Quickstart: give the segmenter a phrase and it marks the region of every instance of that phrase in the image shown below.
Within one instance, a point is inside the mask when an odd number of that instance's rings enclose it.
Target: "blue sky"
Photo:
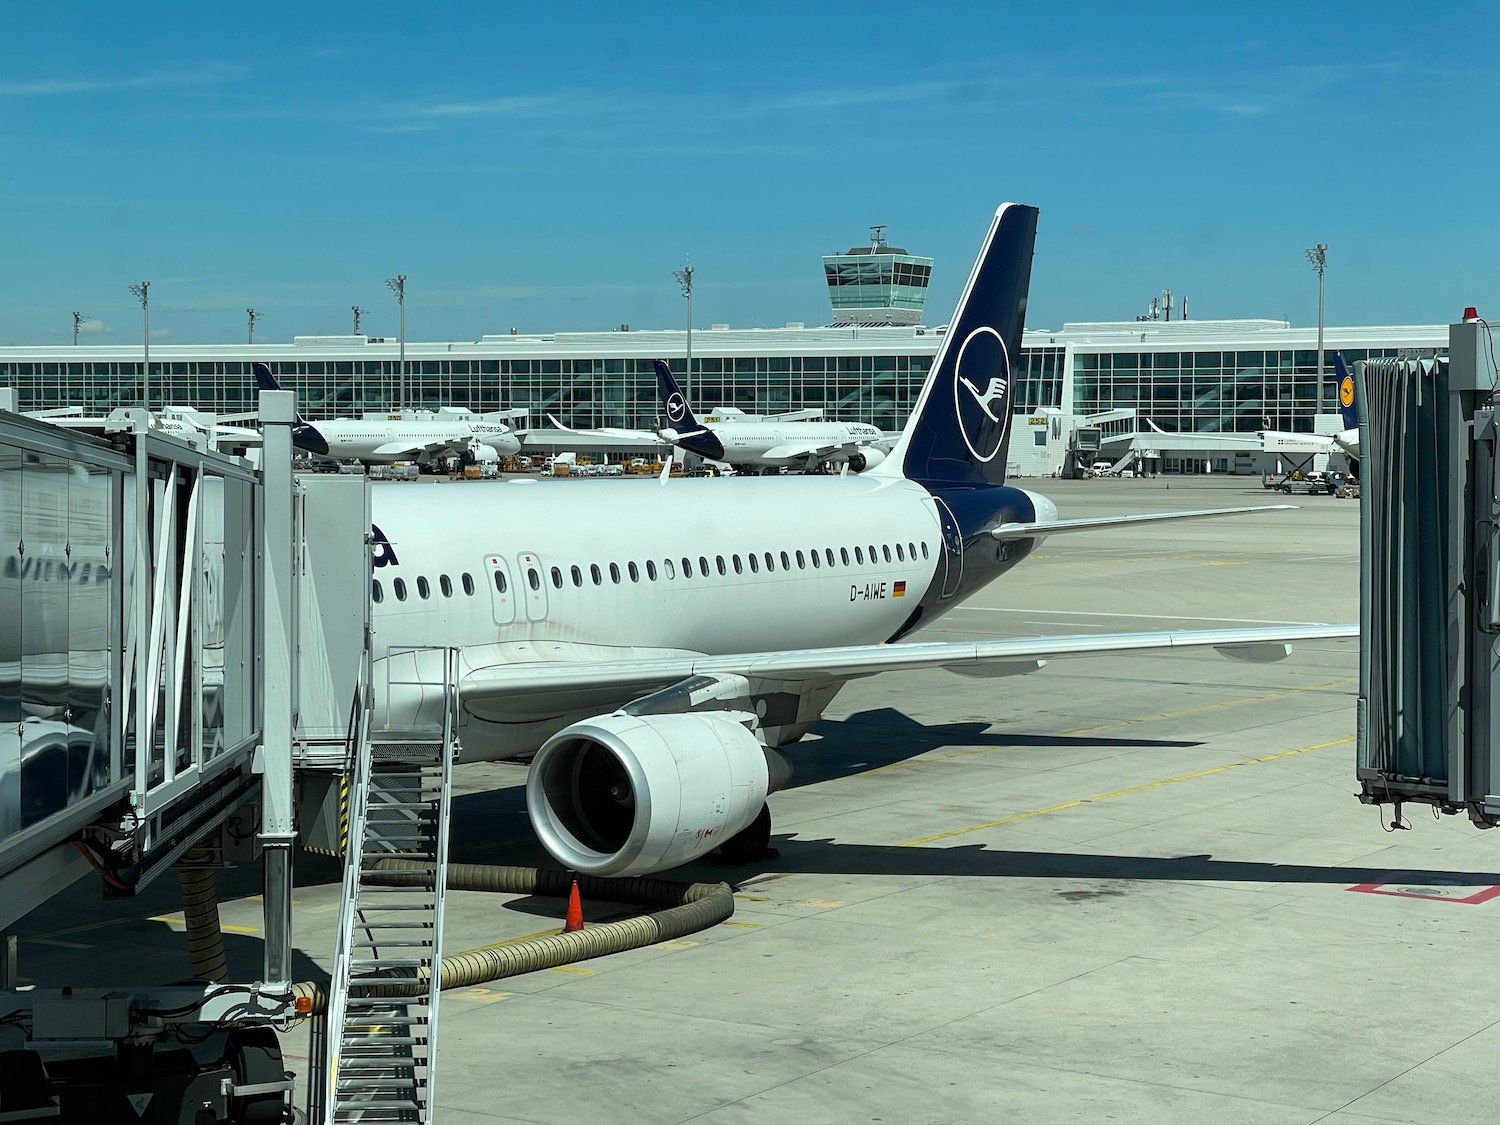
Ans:
[[[695,324],[826,323],[830,316],[818,256],[864,242],[869,224],[888,223],[891,242],[936,259],[926,321],[946,321],[994,205],[1011,198],[1042,208],[1029,325],[1134,317],[1161,288],[1187,295],[1192,318],[1266,316],[1315,323],[1317,285],[1302,250],[1328,242],[1328,324],[1448,323],[1468,304],[1500,311],[1500,147],[1494,143],[1500,6],[1489,4],[775,4],[742,5],[271,3],[240,5],[6,4],[0,64],[0,344],[68,343],[74,308],[88,315],[86,342],[138,342],[141,314],[127,284],[151,279],[153,339],[169,343],[243,340],[247,306],[261,311],[257,340],[348,331],[356,302],[371,334],[396,334],[396,307],[383,279],[406,273],[408,339],[473,339],[486,333],[681,326],[685,308],[671,274],[690,253],[696,271]]]

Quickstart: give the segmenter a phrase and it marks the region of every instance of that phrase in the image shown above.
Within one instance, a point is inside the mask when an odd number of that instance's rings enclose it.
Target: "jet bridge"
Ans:
[[[290,1120],[292,1079],[282,1065],[276,1030],[312,1007],[291,980],[291,913],[294,782],[348,771],[369,712],[369,485],[363,478],[309,477],[294,483],[290,462],[294,395],[263,391],[264,470],[212,450],[202,435],[164,436],[143,409],[116,412],[101,435],[87,435],[14,414],[14,398],[0,393],[0,931],[76,880],[97,873],[113,896],[134,894],[174,867],[263,860],[264,963],[257,981],[228,980],[223,959],[207,970],[194,949],[194,983],[173,986],[120,984],[110,988],[16,988],[16,942],[6,940],[0,969],[0,1120],[258,1122]],[[217,916],[209,893],[205,927],[217,941]]]
[[[1361,498],[1361,653],[1357,764],[1362,802],[1393,805],[1398,822],[1403,802],[1424,802],[1448,814],[1466,813],[1478,828],[1500,824],[1500,418],[1493,400],[1499,374],[1490,329],[1469,311],[1464,323],[1451,325],[1448,357],[1356,362],[1364,477]]]

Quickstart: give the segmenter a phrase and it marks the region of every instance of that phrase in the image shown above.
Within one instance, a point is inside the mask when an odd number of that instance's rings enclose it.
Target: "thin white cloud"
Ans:
[[[85,318],[78,324],[78,330],[81,335],[106,334],[112,333],[112,329],[101,320],[89,318]]]
[[[211,85],[240,80],[250,74],[249,67],[231,64],[213,64],[206,67],[172,71],[151,71],[125,78],[71,78],[56,77],[17,82],[0,82],[0,97],[37,97],[86,94],[127,90]]]

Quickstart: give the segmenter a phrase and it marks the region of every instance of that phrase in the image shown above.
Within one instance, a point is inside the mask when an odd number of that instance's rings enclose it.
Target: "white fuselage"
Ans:
[[[914,611],[943,564],[939,522],[932,497],[921,485],[896,477],[851,476],[843,479],[635,480],[579,487],[550,481],[478,484],[458,494],[435,488],[374,487],[373,523],[388,545],[376,549],[374,618],[376,654],[426,645],[461,645],[467,670],[528,660],[599,659],[645,650],[715,654],[877,643],[893,637]],[[470,722],[463,738],[466,758],[504,757],[536,749],[533,730],[515,742],[507,731]]]
[[[489,445],[502,457],[518,452],[519,442],[507,427],[496,423],[362,419],[338,419],[311,423],[328,444],[327,457],[342,460],[358,460],[370,463],[391,463],[399,460],[426,459],[460,454],[475,444]]]
[[[813,450],[849,450],[878,442],[884,434],[877,427],[863,423],[819,422],[719,422],[707,427],[721,440],[725,451],[724,462],[732,465],[797,466],[805,463]],[[797,449],[802,452],[777,452]]]

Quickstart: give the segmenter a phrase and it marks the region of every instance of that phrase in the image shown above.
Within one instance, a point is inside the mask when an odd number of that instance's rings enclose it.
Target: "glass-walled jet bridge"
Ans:
[[[134,986],[125,965],[112,988],[18,987],[15,942],[6,938],[0,960],[0,1120],[127,1120],[156,1098],[149,1120],[281,1121],[290,1104],[291,1078],[283,1069],[275,1029],[312,1008],[290,982],[294,715],[299,706],[343,750],[351,711],[366,699],[368,580],[337,610],[319,601],[311,579],[329,560],[299,539],[297,511],[314,512],[319,487],[294,489],[290,458],[293,395],[280,391],[262,397],[265,471],[212,450],[204,438],[178,439],[158,433],[143,410],[117,411],[97,437],[16,415],[12,396],[0,397],[0,932],[81,877],[99,877],[113,897],[133,895],[170,870],[207,880],[199,944],[185,894],[195,983]],[[264,969],[255,983],[229,980],[212,892],[212,866],[256,856],[264,860]],[[341,583],[368,563],[368,491],[363,506],[342,494]],[[312,647],[324,660],[306,662],[312,687],[299,684],[298,647]],[[175,1045],[211,1041],[215,1054],[205,1060]],[[100,966],[78,965],[86,979],[98,979]],[[293,642],[298,604],[306,617]],[[363,481],[332,488],[368,490]]]

